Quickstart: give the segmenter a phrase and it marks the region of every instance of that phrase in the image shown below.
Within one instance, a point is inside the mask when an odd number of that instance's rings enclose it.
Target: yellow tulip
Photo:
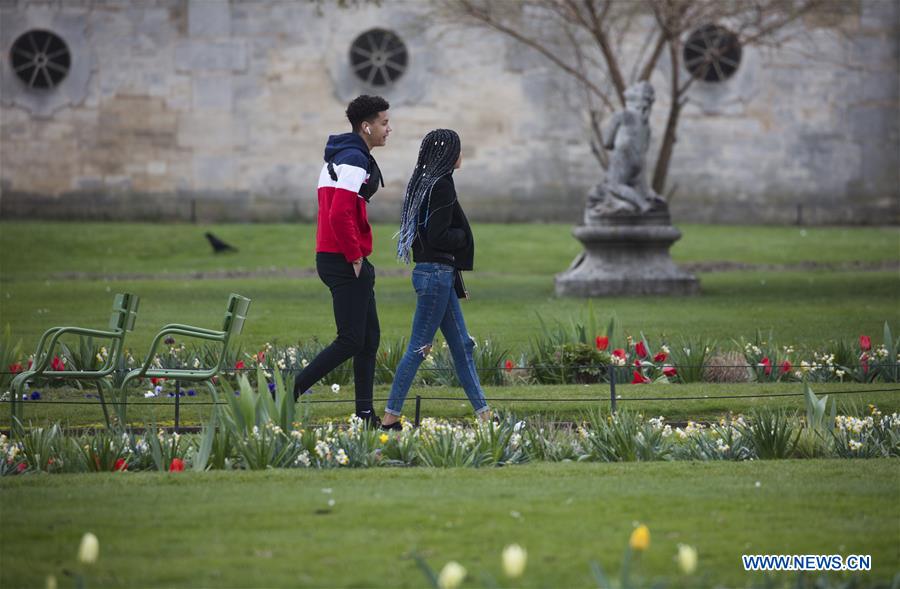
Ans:
[[[639,551],[644,551],[649,547],[650,541],[650,533],[648,527],[643,524],[634,529],[629,540],[629,544],[632,550]]]
[[[387,443],[388,439],[389,441],[389,437],[386,433],[382,433],[379,437],[380,442],[383,444]]]

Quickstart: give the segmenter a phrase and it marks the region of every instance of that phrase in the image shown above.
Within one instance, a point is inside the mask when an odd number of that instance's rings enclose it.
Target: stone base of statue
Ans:
[[[694,295],[700,292],[699,282],[696,277],[680,269],[671,259],[669,249],[681,236],[680,230],[673,227],[666,207],[660,207],[664,210],[653,210],[643,213],[596,214],[589,209],[585,214],[585,224],[574,228],[573,235],[584,245],[584,252],[575,259],[569,269],[556,277],[555,286],[557,296],[587,297],[642,295]]]

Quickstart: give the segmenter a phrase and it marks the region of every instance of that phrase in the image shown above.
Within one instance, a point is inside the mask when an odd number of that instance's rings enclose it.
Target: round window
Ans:
[[[405,44],[395,33],[382,29],[372,29],[358,36],[351,45],[350,52],[350,64],[357,77],[367,84],[379,87],[387,86],[397,81],[406,71],[408,60],[408,54]]]
[[[67,75],[70,69],[72,60],[70,51],[66,43],[57,35],[47,30],[31,30],[18,37],[13,44],[10,51],[10,60],[13,71],[20,80],[30,88],[41,90],[52,89],[61,83]]]
[[[736,35],[727,29],[714,24],[709,24],[696,29],[689,37],[684,47],[683,56],[686,68],[696,78],[709,82],[721,82],[731,77],[738,68],[741,58],[741,45]]]

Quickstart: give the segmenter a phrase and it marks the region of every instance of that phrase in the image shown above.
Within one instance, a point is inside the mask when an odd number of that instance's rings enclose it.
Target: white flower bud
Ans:
[[[83,535],[78,552],[78,557],[79,561],[85,564],[92,564],[96,562],[99,552],[99,542],[97,537],[92,533],[88,532]]]
[[[678,544],[677,562],[680,570],[685,574],[690,575],[696,570],[697,562],[697,552],[695,548],[691,546],[683,544]]]
[[[454,561],[450,561],[444,566],[439,575],[438,580],[438,586],[442,589],[456,589],[463,581],[467,573],[466,569],[461,565]]]
[[[502,560],[504,572],[508,577],[514,579],[519,577],[523,574],[527,560],[527,551],[517,544],[512,544],[504,548],[502,555]]]

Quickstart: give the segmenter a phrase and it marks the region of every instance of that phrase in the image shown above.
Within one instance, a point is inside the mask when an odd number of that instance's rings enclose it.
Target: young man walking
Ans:
[[[316,251],[316,264],[318,275],[331,292],[338,337],[296,376],[293,390],[295,399],[345,361],[353,357],[356,404],[356,415],[373,427],[379,423],[372,404],[375,366],[380,334],[374,291],[375,269],[367,258],[372,252],[372,231],[367,219],[366,206],[381,183],[381,173],[371,153],[372,148],[384,146],[391,131],[388,115],[389,104],[382,97],[361,95],[349,104],[346,112],[353,132],[329,136],[325,149],[324,162],[318,182],[318,208]]]

